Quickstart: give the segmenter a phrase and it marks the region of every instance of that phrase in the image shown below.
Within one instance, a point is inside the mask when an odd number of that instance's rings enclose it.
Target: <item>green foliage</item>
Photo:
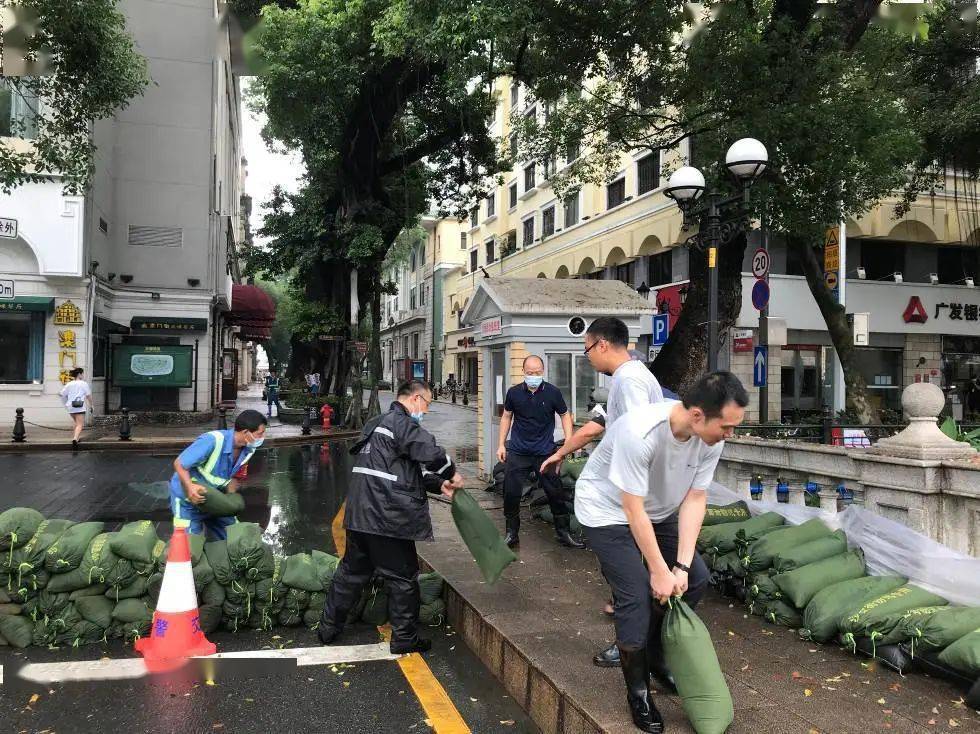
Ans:
[[[118,0],[21,0],[19,6],[37,17],[37,33],[27,41],[28,58],[36,58],[43,52],[49,55],[48,73],[42,76],[4,78],[13,94],[32,98],[40,113],[34,144],[24,151],[0,145],[0,190],[7,193],[20,184],[48,179],[37,171],[56,171],[61,173],[67,193],[80,194],[86,189],[93,169],[95,146],[90,134],[91,121],[108,118],[143,92],[149,81],[145,59],[138,53],[127,31],[125,18],[118,8]]]
[[[943,433],[954,440],[969,443],[975,450],[980,450],[980,429],[975,429],[968,432],[963,432],[952,417],[947,417],[940,427]]]

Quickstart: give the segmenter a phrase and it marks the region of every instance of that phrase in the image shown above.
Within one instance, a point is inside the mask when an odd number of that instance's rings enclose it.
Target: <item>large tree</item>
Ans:
[[[126,28],[125,19],[118,9],[118,0],[20,0],[16,5],[4,7],[4,86],[0,93],[0,100],[9,112],[10,98],[15,97],[38,113],[36,132],[31,146],[0,145],[0,190],[7,193],[20,184],[45,180],[52,171],[59,174],[68,193],[81,193],[86,189],[93,169],[95,147],[90,134],[91,122],[110,116],[141,94],[149,81],[145,60],[136,50]],[[15,127],[10,134],[15,137],[26,134],[27,130]]]

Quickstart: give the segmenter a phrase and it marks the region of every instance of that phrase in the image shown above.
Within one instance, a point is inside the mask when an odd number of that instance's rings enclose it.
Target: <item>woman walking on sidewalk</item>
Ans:
[[[87,382],[80,378],[85,371],[81,368],[76,368],[68,372],[73,379],[65,385],[60,392],[60,396],[65,402],[65,406],[74,423],[74,430],[72,444],[77,449],[84,426],[84,421],[87,410],[91,407],[91,389]]]

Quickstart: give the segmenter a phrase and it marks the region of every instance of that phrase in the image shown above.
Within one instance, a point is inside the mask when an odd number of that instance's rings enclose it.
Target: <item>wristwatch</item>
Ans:
[[[675,562],[674,567],[675,569],[679,569],[687,573],[690,573],[690,567],[686,565],[679,562]]]

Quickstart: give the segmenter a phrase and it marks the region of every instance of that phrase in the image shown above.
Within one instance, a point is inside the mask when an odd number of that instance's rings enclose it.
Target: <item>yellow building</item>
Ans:
[[[663,194],[662,165],[672,170],[686,162],[689,151],[685,140],[678,149],[657,154],[644,151],[621,158],[618,171],[607,185],[587,184],[575,195],[559,201],[548,180],[580,153],[570,149],[563,160],[547,164],[520,161],[487,198],[472,209],[460,235],[466,258],[457,276],[447,278],[443,303],[445,330],[440,344],[446,371],[475,386],[480,383],[474,327],[460,321],[481,277],[616,279],[636,288],[646,284],[654,303],[670,300],[672,315],[681,306],[678,292],[688,280],[690,252],[683,245],[682,220],[675,204]],[[846,286],[848,312],[870,313],[868,342],[858,351],[860,368],[883,407],[898,407],[903,385],[927,379],[946,387],[954,413],[980,418],[980,374],[980,326],[973,307],[980,299],[972,285],[978,277],[977,252],[980,236],[977,199],[958,192],[927,197],[898,221],[892,216],[894,201],[886,201],[859,220],[847,222],[843,279]],[[834,360],[830,339],[800,270],[778,237],[771,238],[770,314],[779,331],[770,341],[769,384],[770,420],[835,404],[830,383]],[[752,346],[758,343],[758,316],[749,298],[753,281],[750,262],[759,233],[752,232],[744,266],[743,306],[735,327],[720,351],[720,365],[736,372],[749,387],[753,384]],[[539,115],[543,113],[519,85],[500,79],[494,87],[498,102],[492,132],[502,140],[509,139],[511,114]],[[920,300],[929,317],[923,322],[903,317],[913,297]],[[652,324],[647,324],[637,345],[647,355]],[[758,390],[753,388],[748,420],[758,418]],[[974,409],[967,394],[974,392]]]

